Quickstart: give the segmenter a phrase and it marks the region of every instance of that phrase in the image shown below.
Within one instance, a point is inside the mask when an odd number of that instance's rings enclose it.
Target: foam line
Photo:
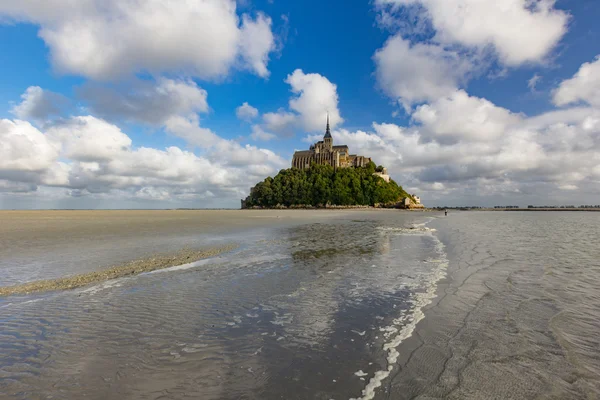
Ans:
[[[418,323],[426,317],[422,309],[431,303],[436,296],[437,288],[437,284],[446,274],[448,262],[443,243],[431,233],[435,230],[426,229],[422,226],[409,230],[414,232],[416,230],[422,234],[427,235],[431,235],[436,241],[435,251],[439,256],[439,258],[428,262],[439,264],[432,272],[426,275],[425,280],[425,291],[414,293],[409,301],[412,305],[409,312],[393,320],[391,325],[379,329],[384,332],[384,336],[387,340],[383,346],[383,350],[387,352],[387,369],[378,371],[375,374],[370,380],[362,392],[362,397],[356,398],[352,398],[349,400],[371,400],[375,397],[376,390],[389,375],[394,368],[400,354],[396,349],[402,342],[411,337]]]

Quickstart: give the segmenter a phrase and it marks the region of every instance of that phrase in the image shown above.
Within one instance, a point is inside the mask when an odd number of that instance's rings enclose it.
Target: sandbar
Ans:
[[[153,257],[133,261],[101,271],[97,271],[68,277],[30,282],[24,284],[4,287],[0,287],[0,296],[4,296],[73,289],[118,278],[137,275],[143,273],[194,262],[203,259],[216,256],[222,253],[233,250],[238,246],[233,244],[202,250],[196,250],[184,249],[174,254],[162,255],[157,255]]]

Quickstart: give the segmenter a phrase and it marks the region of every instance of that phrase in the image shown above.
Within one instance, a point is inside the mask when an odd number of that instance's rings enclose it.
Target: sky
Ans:
[[[393,179],[429,206],[559,205],[600,204],[600,23],[600,3],[596,0],[213,0],[0,0],[0,208],[237,208],[254,184],[290,165],[294,150],[304,150],[324,135],[327,112],[331,118],[334,144],[347,144],[353,153],[372,157],[377,164],[386,166]]]

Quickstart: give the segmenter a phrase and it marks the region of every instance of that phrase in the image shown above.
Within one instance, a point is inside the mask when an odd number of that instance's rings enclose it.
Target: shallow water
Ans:
[[[430,224],[438,230],[437,235],[445,244],[450,261],[447,280],[440,282],[436,301],[426,312],[426,319],[419,326],[417,334],[403,343],[404,356],[398,363],[399,374],[391,381],[389,398],[518,399],[600,399],[600,223],[600,215],[593,213],[468,212],[451,214]]]
[[[29,297],[13,297],[0,300],[0,392],[22,399],[52,398],[180,398],[187,397],[208,399],[269,398],[347,398],[359,396],[376,371],[388,371],[389,350],[383,347],[397,336],[395,331],[411,325],[414,312],[445,266],[443,250],[431,230],[414,224],[426,221],[422,214],[392,213],[367,213],[344,219],[271,229],[260,229],[244,236],[234,236],[243,246],[235,252],[187,266],[116,280],[80,290]]]
[[[121,399],[262,399],[557,398],[598,398],[599,376],[600,249],[597,243],[600,215],[581,213],[452,213],[446,218],[429,213],[357,212],[351,216],[247,231],[244,235],[222,234],[219,240],[237,240],[242,246],[234,252],[186,266],[125,278],[74,291],[0,299],[0,398],[33,399]]]

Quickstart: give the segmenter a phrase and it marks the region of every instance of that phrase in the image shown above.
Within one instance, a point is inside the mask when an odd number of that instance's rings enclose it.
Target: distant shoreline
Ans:
[[[520,208],[516,209],[489,209],[495,211],[535,211],[559,211],[566,212],[570,211],[585,212],[600,212],[600,208]]]
[[[383,210],[443,212],[444,210],[453,211],[552,211],[560,211],[565,212],[569,211],[586,212],[600,212],[600,208],[502,208],[468,207],[456,207],[440,208],[436,207],[428,208],[395,208],[364,206],[333,206],[331,207],[322,207],[260,208],[249,208],[245,209],[235,208],[191,208],[137,209],[78,209],[0,209],[0,213],[11,212],[66,212],[70,211],[77,212],[119,212],[127,211],[140,212],[161,212],[170,211],[174,212],[195,211],[266,211],[327,211],[360,210],[378,211]]]
[[[568,212],[600,212],[600,208],[483,208],[461,207],[454,208],[447,208],[448,211],[484,211],[505,212],[503,211],[512,212],[540,212],[545,211]],[[444,208],[439,209],[435,208],[428,210],[439,211],[443,211]]]

